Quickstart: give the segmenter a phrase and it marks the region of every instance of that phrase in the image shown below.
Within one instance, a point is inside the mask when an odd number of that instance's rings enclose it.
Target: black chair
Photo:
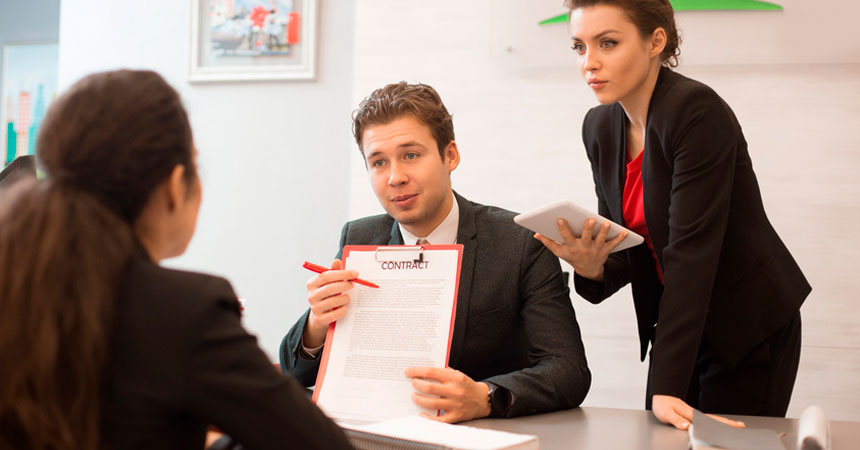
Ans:
[[[22,179],[36,179],[36,163],[34,155],[25,155],[16,158],[0,172],[0,191],[4,190],[16,182]]]

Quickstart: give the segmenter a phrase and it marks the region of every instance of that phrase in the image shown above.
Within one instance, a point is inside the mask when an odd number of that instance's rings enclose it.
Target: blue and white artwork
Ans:
[[[38,131],[48,107],[56,96],[57,88],[58,47],[55,42],[42,44],[15,44],[5,45],[3,49],[2,108],[0,115],[2,121],[2,152],[0,156],[5,166],[18,156],[35,153]]]

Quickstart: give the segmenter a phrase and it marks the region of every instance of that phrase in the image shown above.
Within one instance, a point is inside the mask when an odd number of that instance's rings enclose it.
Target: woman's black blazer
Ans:
[[[222,278],[159,267],[148,259],[141,247],[131,263],[120,285],[110,346],[110,355],[105,382],[102,431],[106,448],[127,449],[203,449],[207,426],[214,425],[230,435],[246,449],[321,449],[349,447],[343,432],[310,402],[307,392],[293,378],[280,374],[240,323],[240,306],[230,284]]]
[[[651,381],[652,393],[685,397],[702,340],[707,340],[730,367],[737,364],[743,356],[786,323],[795,314],[811,289],[801,270],[768,221],[741,127],[730,108],[711,88],[662,67],[649,106],[645,136],[642,173],[645,221],[666,283],[661,287],[651,253],[644,243],[632,249],[612,254],[605,265],[605,280],[601,283],[575,276],[576,291],[589,301],[597,304],[631,281],[641,344],[641,359],[645,356],[649,340],[653,339]],[[620,103],[592,108],[583,122],[583,139],[592,167],[600,214],[622,224],[622,197],[626,174],[626,116]]]

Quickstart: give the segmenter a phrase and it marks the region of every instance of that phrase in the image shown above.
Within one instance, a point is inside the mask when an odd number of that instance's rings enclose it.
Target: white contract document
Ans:
[[[412,402],[411,395],[415,392],[404,372],[407,367],[418,366],[447,367],[455,315],[462,249],[463,245],[421,246],[346,246],[342,252],[346,270],[358,270],[360,279],[375,283],[380,288],[373,288],[358,283],[349,291],[350,301],[346,315],[329,327],[312,400],[327,414],[337,420],[356,423],[373,422],[425,412],[436,416],[440,411],[423,409]]]

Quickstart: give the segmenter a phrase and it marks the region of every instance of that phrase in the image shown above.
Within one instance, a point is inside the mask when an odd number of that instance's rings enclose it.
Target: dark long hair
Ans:
[[[37,144],[37,157],[46,176],[45,180],[19,183],[3,193],[0,203],[0,448],[63,449],[95,449],[100,447],[101,393],[118,284],[135,248],[133,225],[157,184],[167,178],[176,165],[184,165],[189,181],[196,177],[193,161],[193,145],[189,121],[178,94],[155,72],[122,70],[91,75],[79,81],[53,103],[43,122]]]

